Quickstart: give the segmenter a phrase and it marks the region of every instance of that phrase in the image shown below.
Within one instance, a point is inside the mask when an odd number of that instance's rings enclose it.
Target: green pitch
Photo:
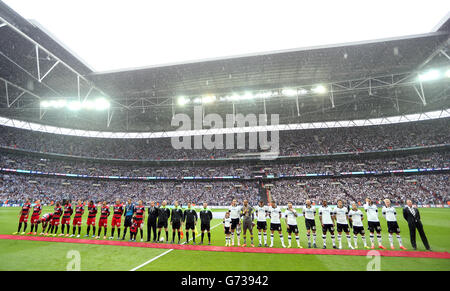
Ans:
[[[359,256],[309,255],[238,253],[139,248],[120,246],[95,245],[49,242],[4,240],[0,240],[0,270],[63,270],[73,268],[74,253],[78,253],[80,260],[80,270],[163,270],[226,270],[247,271],[256,270],[262,271],[275,270],[366,270],[368,265],[375,259]],[[450,209],[421,209],[421,214],[427,236],[434,251],[450,251]],[[381,270],[450,270],[450,260],[441,259],[380,257],[379,265]],[[11,234],[17,230],[19,208],[0,208],[0,234]],[[215,227],[211,232],[213,245],[223,246],[225,243],[223,229],[220,219],[214,219],[210,226]],[[406,222],[399,214],[399,225],[402,231],[403,242],[406,248],[411,249],[409,241],[409,233]],[[307,242],[305,232],[304,217],[298,219],[300,233],[301,245],[306,248]],[[385,220],[380,215],[384,246],[389,246]],[[81,236],[85,236],[87,215],[85,213]],[[280,239],[275,232],[274,247],[281,247]],[[319,226],[317,241],[318,248],[322,246],[322,240]],[[418,249],[423,252],[424,248],[418,235]],[[53,210],[49,207],[45,207],[42,213],[47,213]],[[344,235],[341,242],[344,249],[347,245]],[[258,245],[258,239],[255,228],[254,243]],[[332,247],[328,233],[328,248]],[[146,239],[146,226],[144,226],[144,242]],[[140,234],[138,234],[138,241],[134,244],[140,244]],[[287,233],[284,233],[285,242],[287,245]],[[296,246],[294,236],[291,245]],[[399,246],[394,237],[394,246]],[[169,228],[170,240],[173,232]],[[359,246],[361,250],[362,243],[359,238]],[[110,235],[110,225],[106,236]],[[200,237],[196,237],[196,241],[200,242]],[[40,225],[38,234],[42,229]],[[142,265],[153,259],[150,263]],[[402,213],[400,208],[397,213]],[[267,242],[270,243],[270,235]],[[283,220],[283,230],[285,225]]]

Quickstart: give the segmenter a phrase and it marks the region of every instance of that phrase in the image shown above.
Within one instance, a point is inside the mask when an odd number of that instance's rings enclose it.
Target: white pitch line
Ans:
[[[131,271],[135,271],[148,264],[165,255],[174,250],[175,249],[170,249],[165,252],[155,257],[154,257],[148,261],[130,270]],[[223,223],[220,223],[214,226],[209,230],[211,230],[222,224]],[[200,233],[195,237],[199,237],[201,235],[201,231]],[[189,241],[193,240],[193,238],[192,237]],[[186,242],[182,243],[185,244]]]
[[[167,254],[172,251],[174,250],[172,249],[170,249],[161,254],[140,265],[130,270],[130,271],[134,271],[144,266],[161,257]]]

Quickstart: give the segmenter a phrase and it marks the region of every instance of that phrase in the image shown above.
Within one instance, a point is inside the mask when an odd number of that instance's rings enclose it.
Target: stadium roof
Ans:
[[[203,105],[205,114],[216,113],[222,116],[234,113],[279,114],[281,123],[297,123],[365,119],[411,114],[450,108],[448,93],[450,77],[428,83],[417,82],[417,74],[433,69],[445,71],[450,68],[449,45],[450,41],[449,20],[442,21],[435,31],[425,34],[362,42],[263,53],[225,58],[107,72],[94,72],[84,63],[37,24],[27,21],[0,1],[0,37],[3,41],[0,45],[0,92],[7,92],[0,100],[0,116],[68,128],[115,131],[166,131],[175,129],[169,125],[175,113],[193,114],[193,102],[180,107],[177,103],[178,96],[186,96],[193,99],[205,96],[227,96],[252,92],[277,92],[276,96],[248,100],[218,101]],[[98,96],[103,96],[110,99],[112,106],[107,112],[92,112],[56,110],[48,110],[40,107],[40,101],[57,98],[86,100]],[[327,91],[322,94],[313,94],[311,89],[320,83]],[[296,90],[295,96],[282,94],[285,88]],[[304,89],[309,93],[299,94],[299,89]]]
[[[272,52],[184,63],[96,73],[92,73],[87,76],[112,96],[152,96],[153,92],[157,97],[166,96],[191,95],[211,93],[228,93],[232,91],[255,90],[312,85],[319,83],[326,83],[397,74],[413,71],[440,45],[447,40],[449,36],[448,32],[438,31],[429,34],[345,44]]]

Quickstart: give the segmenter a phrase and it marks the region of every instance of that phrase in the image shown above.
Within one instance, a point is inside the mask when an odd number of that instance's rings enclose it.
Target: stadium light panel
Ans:
[[[254,95],[251,93],[250,92],[246,92],[241,98],[244,100],[250,100],[254,98]]]
[[[282,92],[283,95],[290,97],[296,96],[297,95],[297,91],[293,89],[283,89]]]
[[[309,92],[305,89],[300,89],[298,92],[299,95],[305,95]]]
[[[435,70],[431,70],[427,72],[422,74],[419,74],[419,80],[422,81],[429,81],[437,79],[441,76],[440,75],[439,71]]]
[[[201,102],[206,104],[207,103],[211,103],[215,101],[216,100],[216,96],[206,96],[202,98],[201,101]]]
[[[82,108],[82,104],[78,101],[72,101],[67,104],[67,108],[72,111],[77,111],[81,109]]]
[[[58,100],[53,103],[54,102],[51,102],[52,106],[53,107],[58,109],[61,108],[65,107],[67,105],[67,101],[65,100],[61,100],[63,99],[59,100]]]
[[[110,102],[104,98],[99,98],[94,101],[94,108],[97,110],[105,110],[110,108]]]
[[[232,94],[234,95],[230,96],[229,100],[232,101],[236,101],[240,99],[240,96],[237,94]]]
[[[88,100],[86,101],[82,104],[83,108],[90,109],[88,110],[96,109],[96,103],[95,103],[92,101]]]
[[[450,78],[450,69],[449,69],[445,72],[445,76],[448,78]]]
[[[327,92],[326,88],[322,85],[319,85],[313,88],[312,89],[313,92],[319,94],[323,94]]]
[[[50,102],[48,101],[42,101],[41,100],[40,105],[42,108],[47,108],[51,106]]]
[[[183,106],[188,103],[189,103],[189,99],[188,99],[183,96],[179,96],[181,97],[178,97],[177,101],[178,105]]]

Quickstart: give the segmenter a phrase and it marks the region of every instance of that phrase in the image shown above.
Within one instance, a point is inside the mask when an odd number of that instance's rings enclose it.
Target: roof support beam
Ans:
[[[7,21],[7,20],[0,16],[0,21],[1,21],[16,32],[17,33],[30,42],[46,53],[54,59],[58,61],[65,67],[72,72],[77,76],[77,79],[81,79],[90,84],[98,91],[103,95],[108,97],[109,98],[108,94],[105,93],[100,89],[95,86],[86,78],[76,70],[56,56],[50,51],[48,50],[40,44],[23,32],[15,26]],[[62,94],[57,93],[60,95]]]
[[[59,61],[56,61],[52,67],[41,77],[39,78],[39,82],[43,82],[42,81],[55,67],[59,64]]]
[[[440,51],[442,55],[443,54],[446,58],[447,57],[448,60],[450,60],[450,57],[445,51],[441,49]]]
[[[17,85],[1,77],[0,76],[0,80],[4,82],[6,86],[12,86],[28,94],[37,98],[37,99],[41,99],[41,97],[32,92]],[[7,94],[8,98],[10,97]],[[7,92],[8,94],[8,89]]]
[[[39,48],[36,44],[35,46],[36,60],[37,73],[39,81],[40,83],[41,81],[40,70],[39,53]]]
[[[109,128],[114,114],[114,110],[112,110],[108,108],[107,115],[107,128]]]
[[[30,72],[21,66],[17,63],[2,52],[0,50],[0,55],[1,55],[7,59],[9,61],[15,65],[19,68],[29,76],[43,85],[54,93],[59,96],[63,95],[62,94],[39,80],[39,78],[37,78]]]
[[[413,86],[416,92],[423,104],[425,106],[427,105],[425,96],[422,82],[420,82],[419,85],[419,90],[416,85]]]

